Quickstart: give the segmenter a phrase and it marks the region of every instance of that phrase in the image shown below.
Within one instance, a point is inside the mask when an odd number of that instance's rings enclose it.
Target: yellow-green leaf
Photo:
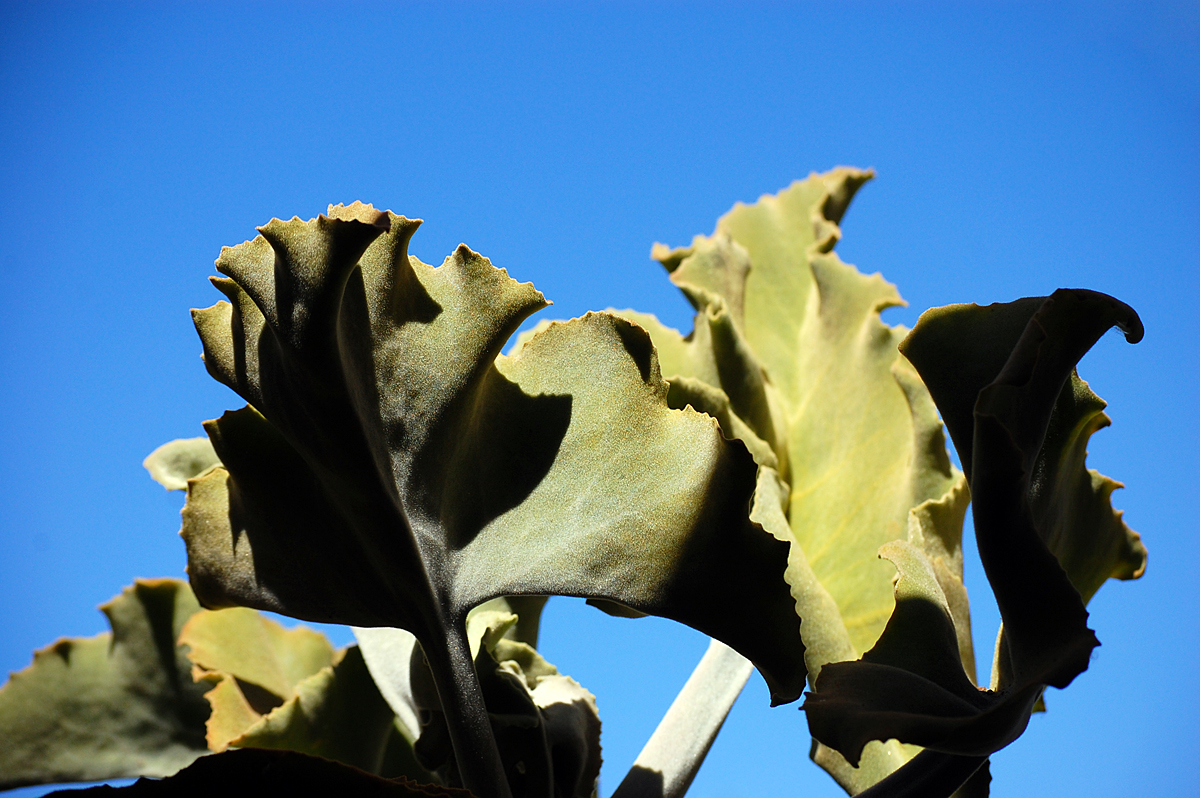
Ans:
[[[291,697],[299,683],[335,661],[334,649],[324,635],[302,626],[289,629],[253,610],[240,607],[217,611],[204,611],[196,614],[183,628],[179,642],[189,647],[188,659],[201,670],[226,673],[241,681],[251,683],[283,699]]]
[[[875,643],[893,609],[892,569],[875,557],[880,546],[909,536],[915,510],[946,506],[929,532],[949,588],[954,591],[963,660],[973,662],[965,592],[962,588],[961,524],[968,495],[963,476],[950,463],[940,420],[923,383],[897,349],[907,330],[882,324],[880,311],[903,303],[896,289],[877,275],[865,276],[833,254],[840,220],[857,189],[873,176],[870,172],[840,168],[798,182],[751,205],[739,204],[719,220],[712,236],[697,236],[689,247],[673,250],[657,244],[653,253],[697,310],[694,330],[685,338],[644,313],[622,312],[652,333],[668,381],[681,384],[677,401],[714,414],[727,436],[741,438],[772,476],[761,478],[754,516],[778,538],[791,544],[787,576],[800,618],[810,680],[828,663],[855,659]],[[815,748],[815,758],[851,792],[858,792],[890,773],[914,753],[890,743],[871,746],[861,768],[853,769],[833,751]],[[765,493],[774,497],[779,511],[767,507]],[[773,449],[774,459],[760,453],[763,445]]]

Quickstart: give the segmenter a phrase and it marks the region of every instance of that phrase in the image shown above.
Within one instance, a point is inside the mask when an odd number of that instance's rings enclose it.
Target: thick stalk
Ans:
[[[429,645],[423,644],[443,710],[454,751],[457,768],[465,787],[479,798],[513,798],[492,729],[472,659],[465,631],[460,624],[448,625],[442,636],[434,635]]]
[[[752,664],[734,650],[713,639],[706,652],[639,755],[630,771],[611,798],[682,798],[697,773],[729,712],[753,670]]]

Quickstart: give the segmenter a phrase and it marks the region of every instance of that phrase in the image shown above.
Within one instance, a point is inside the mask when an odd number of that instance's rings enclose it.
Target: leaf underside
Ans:
[[[66,796],[94,794],[106,796],[116,791],[131,796],[171,797],[182,795],[210,795],[228,792],[232,783],[245,793],[267,795],[312,794],[352,795],[364,798],[474,798],[468,790],[417,783],[402,777],[397,780],[381,778],[349,766],[318,757],[293,751],[276,751],[260,749],[242,749],[205,757],[178,773],[161,781],[140,779],[135,784],[118,788],[102,786],[82,790],[62,791],[50,794]]]
[[[310,222],[270,222],[258,239],[224,251],[217,267],[234,279],[214,281],[233,300],[195,314],[209,371],[254,405],[206,425],[223,465],[193,482],[184,514],[191,580],[205,605],[244,604],[315,620],[410,628],[426,647],[471,607],[498,595],[563,594],[603,598],[686,622],[743,650],[759,664],[780,701],[796,696],[800,648],[775,575],[783,569],[782,551],[742,517],[753,487],[753,464],[741,446],[727,443],[704,415],[669,410],[652,349],[643,332],[620,320],[597,313],[547,330],[511,357],[497,357],[504,340],[527,314],[546,304],[539,294],[462,246],[437,270],[407,256],[406,246],[418,223],[355,204]],[[730,608],[746,599],[769,609],[766,617],[745,623]]]

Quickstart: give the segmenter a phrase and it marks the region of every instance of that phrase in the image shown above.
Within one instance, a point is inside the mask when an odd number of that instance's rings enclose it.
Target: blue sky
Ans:
[[[1107,585],[1089,607],[1103,647],[1069,690],[1053,692],[1023,738],[993,758],[993,795],[1117,796],[1200,789],[1200,592],[1191,559],[1197,530],[1197,362],[1200,231],[1200,8],[1193,4],[764,4],[745,7],[687,4],[63,4],[0,6],[0,185],[11,212],[0,215],[0,270],[8,296],[0,322],[0,670],[17,670],[59,635],[92,635],[105,627],[95,607],[137,576],[183,575],[184,551],[176,534],[181,497],[150,483],[139,463],[160,442],[200,434],[200,422],[242,402],[206,376],[187,311],[219,298],[206,281],[221,246],[240,243],[272,217],[313,217],[331,203],[361,200],[427,221],[411,245],[420,259],[438,264],[461,240],[557,303],[540,316],[567,317],[603,307],[639,307],[689,330],[689,309],[647,255],[652,241],[683,245],[731,206],[841,163],[877,169],[843,221],[842,259],[892,280],[911,304],[884,317],[910,326],[927,306],[1045,294],[1060,286],[1090,287],[1122,298],[1141,312],[1148,334],[1136,348],[1110,333],[1081,364],[1080,373],[1109,404],[1114,425],[1092,440],[1090,464],[1128,485],[1114,499],[1151,551],[1142,581]],[[705,646],[699,634],[656,620],[612,620],[570,599],[550,602],[543,628],[545,655],[596,693],[605,724],[602,793],[612,791]],[[796,705],[769,710],[764,685],[752,679],[690,794],[836,796],[842,793],[807,757],[808,732]],[[990,651],[997,618],[978,568],[968,572],[978,650]]]

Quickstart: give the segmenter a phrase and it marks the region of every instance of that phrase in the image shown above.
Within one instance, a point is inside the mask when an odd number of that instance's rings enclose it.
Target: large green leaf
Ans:
[[[1107,577],[1136,578],[1145,567],[1145,549],[1108,502],[1113,483],[1084,468],[1087,436],[1104,424],[1100,401],[1074,373],[1075,364],[1108,328],[1117,324],[1135,344],[1142,336],[1141,322],[1131,308],[1105,295],[1079,290],[1058,290],[1053,296],[985,307],[960,305],[926,312],[903,347],[935,397],[969,472],[980,555],[1004,623],[991,690],[979,691],[962,670],[952,608],[927,552],[905,543],[890,544],[881,551],[898,569],[897,606],[881,639],[859,662],[826,666],[805,705],[813,735],[854,761],[867,741],[895,738],[968,759],[986,756],[1020,736],[1045,686],[1066,687],[1086,666],[1097,639],[1086,625],[1085,601]]]
[[[172,579],[141,580],[101,607],[113,630],[88,639],[64,639],[35,653],[32,666],[13,675],[0,694],[0,790],[26,785],[170,775],[207,752],[204,730],[209,708],[203,697],[204,686],[192,683],[190,665],[175,642],[182,625],[199,608],[187,585]]]
[[[854,194],[872,173],[839,168],[797,183],[752,205],[738,205],[719,220],[713,236],[698,236],[687,249],[655,252],[699,311],[694,332],[686,339],[644,317],[659,349],[664,376],[697,378],[725,392],[735,414],[776,450],[777,470],[789,488],[785,508],[796,556],[804,556],[817,579],[837,604],[854,649],[861,653],[877,639],[892,608],[891,573],[873,557],[881,544],[905,536],[909,510],[927,500],[939,500],[960,481],[946,454],[939,421],[918,378],[895,372],[907,367],[896,349],[906,330],[882,324],[879,311],[903,303],[896,291],[878,275],[864,276],[832,253],[840,234],[837,224]],[[820,669],[810,656],[810,672]]]
[[[643,330],[613,316],[594,314],[546,329],[509,358],[497,354],[520,320],[546,303],[540,294],[461,245],[437,270],[407,255],[407,244],[418,223],[356,203],[311,221],[270,222],[257,239],[223,252],[217,268],[232,278],[213,280],[231,301],[194,314],[209,371],[253,405],[205,425],[223,465],[190,482],[183,529],[193,587],[205,606],[249,605],[312,620],[406,628],[420,639],[450,717],[455,747],[479,752],[464,780],[480,795],[504,794],[504,785],[488,784],[502,768],[486,726],[462,625],[469,608],[500,595],[563,594],[601,598],[687,623],[739,650],[760,667],[777,701],[792,700],[801,690],[805,671],[790,598],[777,576],[784,571],[786,551],[745,517],[754,485],[754,463],[742,444],[727,442],[707,415],[669,409],[654,350]]]
[[[689,247],[673,250],[657,244],[653,253],[697,310],[694,329],[686,338],[645,313],[621,312],[650,331],[671,389],[672,406],[690,405],[715,416],[728,436],[742,439],[768,474],[761,474],[754,518],[791,548],[787,576],[800,618],[810,680],[828,663],[855,659],[875,643],[893,609],[892,570],[875,557],[880,546],[897,539],[914,539],[936,559],[946,588],[953,594],[961,656],[973,674],[974,663],[965,590],[962,586],[961,528],[969,496],[963,476],[950,463],[937,411],[924,385],[897,348],[906,330],[881,323],[880,311],[903,303],[894,287],[877,275],[865,276],[832,253],[841,233],[837,225],[858,188],[872,176],[870,172],[841,168],[808,178],[751,205],[739,204],[719,220],[712,236],[697,236]],[[858,792],[887,775],[915,752],[893,744],[873,745],[861,768],[851,768],[836,752],[816,746],[813,757],[851,792]],[[779,507],[767,507],[768,495]]]

